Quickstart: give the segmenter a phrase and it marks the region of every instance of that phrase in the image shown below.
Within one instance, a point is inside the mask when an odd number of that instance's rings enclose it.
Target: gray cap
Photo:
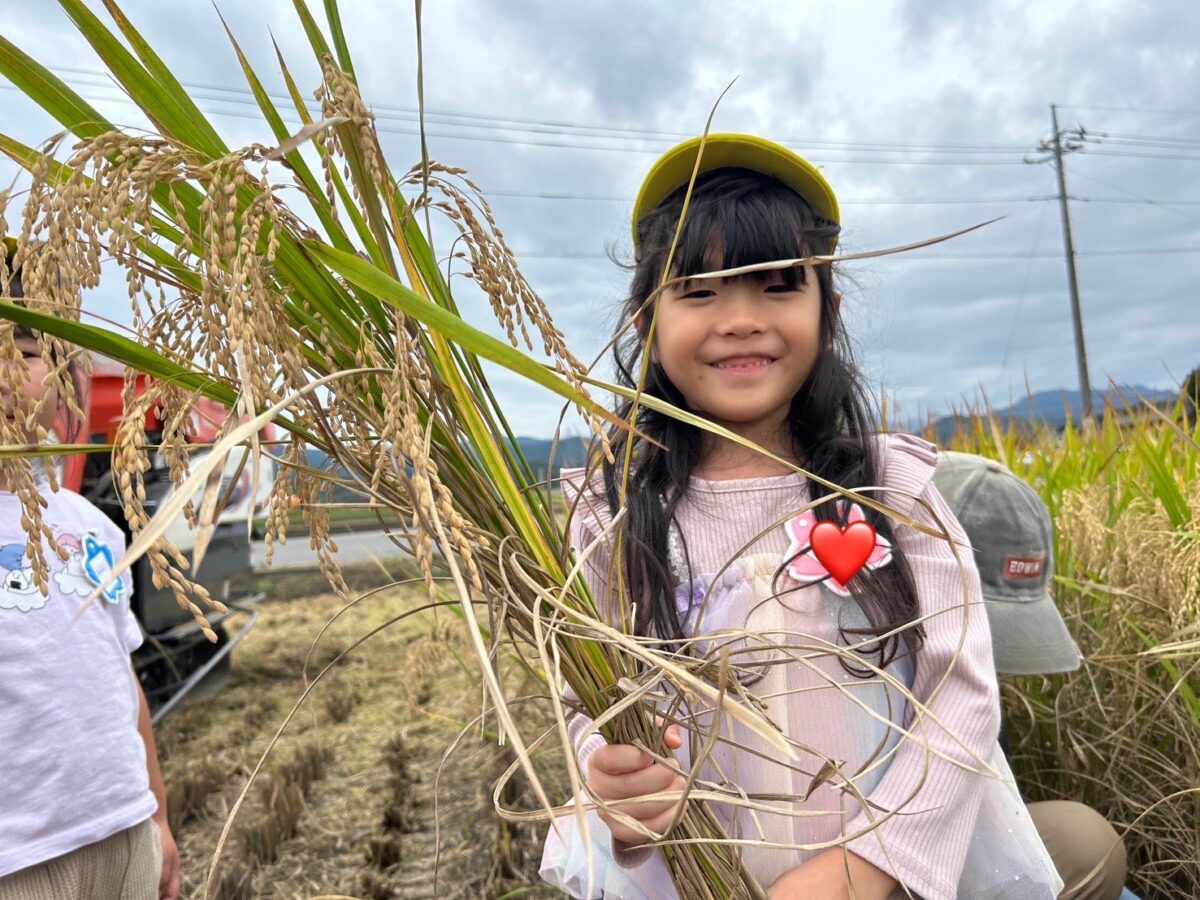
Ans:
[[[965,531],[973,547],[992,635],[996,673],[1019,675],[1056,673],[1076,670],[1082,659],[1049,590],[1053,566],[1053,535],[1049,511],[1033,489],[998,462],[980,456],[952,451],[940,451],[933,481]]]

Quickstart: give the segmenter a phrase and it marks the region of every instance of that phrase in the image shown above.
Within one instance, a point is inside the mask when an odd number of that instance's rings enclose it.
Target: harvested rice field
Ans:
[[[473,664],[460,621],[444,609],[392,624],[343,659],[313,691],[276,745],[235,820],[219,863],[214,900],[334,896],[370,898],[549,896],[555,892],[537,886],[536,868],[541,845],[536,829],[505,827],[491,807],[492,782],[505,766],[503,751],[475,727],[461,742],[438,780],[438,763],[465,723],[480,712],[480,693],[463,669]],[[227,817],[264,749],[303,691],[304,660],[320,630],[344,606],[317,574],[262,577],[257,588],[266,592],[255,628],[234,650],[231,676],[224,689],[167,717],[156,728],[182,864],[183,898],[202,898],[213,853]],[[361,601],[336,619],[313,650],[308,670],[313,674],[364,634],[421,601],[424,588],[393,587]],[[375,568],[346,572],[355,595],[392,580]],[[442,852],[435,868],[435,841]]]

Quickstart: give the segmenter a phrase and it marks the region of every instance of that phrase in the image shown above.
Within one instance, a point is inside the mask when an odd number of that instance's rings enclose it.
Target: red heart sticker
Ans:
[[[855,521],[842,530],[832,521],[821,521],[813,528],[810,537],[813,552],[817,559],[840,584],[845,585],[860,570],[870,557],[876,545],[876,531],[868,521]]]

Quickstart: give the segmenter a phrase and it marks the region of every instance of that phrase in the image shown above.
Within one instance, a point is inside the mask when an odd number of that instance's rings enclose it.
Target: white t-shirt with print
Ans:
[[[128,657],[142,642],[142,631],[130,608],[129,573],[98,601],[86,602],[108,568],[124,554],[124,534],[85,498],[64,489],[52,494],[43,483],[43,495],[49,503],[42,517],[69,558],[64,563],[47,543],[44,551],[50,572],[48,597],[41,594],[33,582],[19,502],[13,494],[0,491],[0,877],[103,839],[150,818],[158,805],[149,787],[144,744],[138,732],[138,688]]]

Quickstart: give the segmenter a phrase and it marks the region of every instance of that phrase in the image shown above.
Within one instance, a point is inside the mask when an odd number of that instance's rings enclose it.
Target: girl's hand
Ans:
[[[824,900],[885,900],[899,884],[894,878],[856,854],[835,847],[825,851],[801,865],[784,873],[767,890],[768,900],[806,900],[811,897],[818,897]],[[850,886],[853,882],[853,894]]]
[[[599,798],[607,802],[681,789],[686,785],[686,779],[656,761],[647,752],[632,745],[610,744],[596,750],[589,760],[588,788]],[[619,805],[616,809],[633,818],[655,834],[663,835],[674,819],[683,800],[661,800]],[[599,808],[598,813],[616,841],[631,847],[645,843],[651,839],[622,823],[606,810]],[[679,726],[671,725],[665,732],[664,741],[669,750],[674,750],[683,745]]]

